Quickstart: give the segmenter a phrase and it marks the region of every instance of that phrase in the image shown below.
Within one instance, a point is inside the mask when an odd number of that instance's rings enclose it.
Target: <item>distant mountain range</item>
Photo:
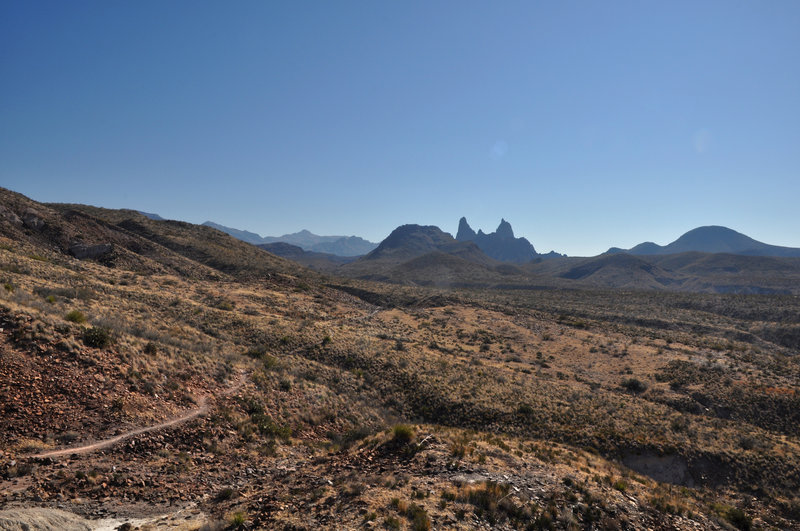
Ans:
[[[159,274],[177,274],[197,279],[244,278],[267,278],[276,272],[306,275],[301,265],[335,276],[412,285],[512,290],[567,289],[585,288],[751,294],[800,294],[800,250],[763,244],[723,227],[703,227],[691,231],[668,246],[638,246],[630,252],[617,250],[595,257],[541,257],[522,263],[499,262],[481,250],[475,241],[460,241],[435,226],[404,225],[396,229],[374,249],[361,257],[346,257],[306,250],[286,242],[250,245],[214,228],[177,221],[157,220],[132,210],[114,210],[75,204],[41,204],[0,187],[0,236],[28,255],[55,256],[94,261],[109,267]],[[518,241],[503,221],[497,232],[504,241]],[[784,256],[757,256],[769,252]]]
[[[793,248],[770,245],[758,241],[731,229],[720,226],[704,226],[689,231],[673,242],[665,246],[661,246],[652,242],[644,242],[628,250],[613,247],[607,251],[607,254],[625,253],[635,255],[660,255],[675,254],[687,252],[724,253],[753,256],[796,257],[800,257],[800,248]]]
[[[299,247],[304,250],[319,253],[325,253],[340,256],[359,256],[364,255],[376,248],[377,244],[356,236],[321,236],[314,234],[307,230],[302,230],[296,233],[275,237],[263,237],[256,233],[224,226],[207,220],[203,225],[215,228],[248,243],[255,245],[283,242]]]
[[[791,257],[792,249],[763,244],[731,230],[720,227],[701,228],[691,231],[672,244],[662,247],[651,244],[638,247],[632,252],[615,249],[600,256],[585,258],[535,254],[531,261],[511,263],[512,258],[520,260],[534,250],[527,240],[514,237],[510,226],[504,219],[494,234],[475,233],[462,217],[459,229],[460,240],[434,226],[404,225],[396,229],[371,253],[348,264],[325,268],[328,272],[364,279],[443,287],[473,286],[511,289],[582,286],[608,288],[698,291],[724,293],[800,293],[800,260]],[[321,270],[320,264],[306,258],[300,262]],[[783,256],[757,256],[759,252],[781,253]],[[507,257],[505,261],[493,258],[487,250],[498,256]],[[478,240],[484,244],[484,249],[479,247]]]

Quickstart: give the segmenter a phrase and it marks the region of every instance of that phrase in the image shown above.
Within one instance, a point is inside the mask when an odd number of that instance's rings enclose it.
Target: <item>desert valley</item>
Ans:
[[[703,227],[668,246],[643,245],[586,259],[539,253],[504,220],[494,234],[475,233],[463,219],[456,237],[432,226],[403,225],[377,245],[361,239],[310,242],[327,246],[310,251],[286,242],[245,242],[213,227],[160,219],[137,212],[69,204],[44,204],[0,188],[0,523],[6,529],[800,529],[800,255],[788,248],[772,248],[721,227]],[[723,245],[705,252],[691,245]]]

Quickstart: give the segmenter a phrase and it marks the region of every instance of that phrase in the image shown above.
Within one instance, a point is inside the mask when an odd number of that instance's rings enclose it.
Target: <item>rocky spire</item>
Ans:
[[[500,224],[496,231],[496,235],[504,239],[514,239],[514,235],[513,230],[511,226],[508,222],[503,219],[502,218]]]
[[[463,216],[460,220],[456,239],[460,241],[473,241],[481,251],[490,257],[500,261],[520,263],[528,262],[537,256],[535,249],[526,238],[515,238],[512,226],[503,218],[496,231],[490,234],[486,234],[482,230],[474,231]]]
[[[471,241],[475,239],[476,235],[474,231],[469,225],[465,217],[462,217],[459,222],[458,233],[457,231],[456,239],[460,241]]]

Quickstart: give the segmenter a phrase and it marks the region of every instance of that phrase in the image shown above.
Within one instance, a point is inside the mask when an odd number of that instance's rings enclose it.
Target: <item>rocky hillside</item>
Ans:
[[[505,289],[436,289],[321,276],[211,228],[137,217],[137,213],[73,205],[44,205],[3,190],[0,239],[0,526],[48,522],[47,526],[207,529],[701,529],[796,528],[800,526],[798,415],[798,303],[796,297],[509,287]],[[438,248],[393,265],[402,272],[475,264]],[[448,245],[449,240],[432,230],[413,231],[414,241]],[[69,251],[78,242],[98,252]]]

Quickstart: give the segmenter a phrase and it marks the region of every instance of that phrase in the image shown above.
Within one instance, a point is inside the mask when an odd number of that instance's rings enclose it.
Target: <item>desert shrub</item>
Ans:
[[[276,437],[287,440],[291,437],[291,428],[287,426],[283,426],[275,423],[273,419],[263,413],[255,413],[251,415],[251,419],[260,433],[265,436],[270,437]]]
[[[53,297],[60,297],[71,300],[72,299],[77,299],[87,301],[92,299],[95,297],[95,293],[91,290],[87,288],[72,288],[50,287],[36,287],[33,291],[35,294],[44,298]]]
[[[384,519],[384,524],[386,528],[391,529],[397,530],[401,529],[401,523],[399,519],[393,516],[389,516]]]
[[[641,393],[647,390],[647,384],[635,378],[630,378],[625,380],[621,384],[621,386],[628,391],[637,394]]]
[[[467,451],[467,447],[465,441],[457,441],[450,445],[450,453],[452,457],[463,458],[465,457]]]
[[[743,531],[749,531],[752,527],[752,520],[742,509],[731,507],[723,514],[726,520],[737,528]]]
[[[456,500],[457,493],[454,491],[450,490],[442,491],[441,498],[446,501],[451,501],[451,502]]]
[[[230,487],[225,487],[214,497],[217,502],[230,500],[238,496],[238,494],[236,490]]]
[[[475,506],[487,511],[494,512],[497,508],[498,501],[507,495],[509,491],[509,485],[488,481],[482,486],[469,488],[464,491],[460,497],[461,500],[468,502]]]
[[[525,512],[522,507],[517,506],[509,497],[510,485],[488,481],[481,485],[462,487],[456,494],[456,501],[469,503],[474,506],[476,515],[483,517],[492,525],[505,518],[519,521],[531,518],[530,514]]]
[[[65,320],[79,324],[84,323],[88,320],[83,313],[78,310],[72,310],[65,315]]]
[[[138,387],[140,391],[144,393],[152,396],[156,394],[156,384],[149,380],[142,380]]]
[[[675,514],[678,512],[678,508],[669,500],[662,496],[658,496],[651,499],[651,503],[654,508],[658,511],[665,514]]]
[[[111,344],[112,338],[109,330],[101,327],[94,327],[84,330],[83,341],[87,346],[94,348],[105,348]]]
[[[359,426],[342,433],[331,432],[327,434],[328,438],[335,444],[341,447],[346,448],[353,446],[356,442],[360,441],[373,434],[375,430],[366,425],[364,426]]]
[[[613,482],[612,485],[613,488],[621,492],[625,492],[628,487],[628,485],[624,480],[620,479]]]
[[[394,426],[393,431],[393,440],[399,443],[406,444],[412,440],[414,435],[414,431],[412,427],[408,425],[403,424],[399,424]]]
[[[245,352],[246,357],[247,356],[255,359],[259,359],[266,353],[265,348],[261,347],[252,347]]]
[[[275,357],[267,353],[267,348],[262,345],[251,348],[245,352],[245,355],[255,359],[261,360],[264,364],[264,368],[270,370],[278,368],[278,359]]]
[[[788,501],[783,502],[779,502],[779,506],[783,514],[788,518],[794,520],[800,521],[800,498],[795,498]]]
[[[745,531],[752,529],[752,519],[742,510],[736,507],[729,506],[721,503],[713,503],[711,509],[736,528]]]
[[[241,511],[237,511],[231,515],[229,521],[231,527],[236,528],[243,526],[246,521],[247,517],[246,513]]]
[[[156,344],[151,341],[146,344],[143,350],[145,354],[151,355],[155,355],[158,351]]]
[[[431,521],[425,509],[418,505],[413,503],[407,508],[406,515],[412,522],[412,529],[415,531],[427,531],[431,529]]]

